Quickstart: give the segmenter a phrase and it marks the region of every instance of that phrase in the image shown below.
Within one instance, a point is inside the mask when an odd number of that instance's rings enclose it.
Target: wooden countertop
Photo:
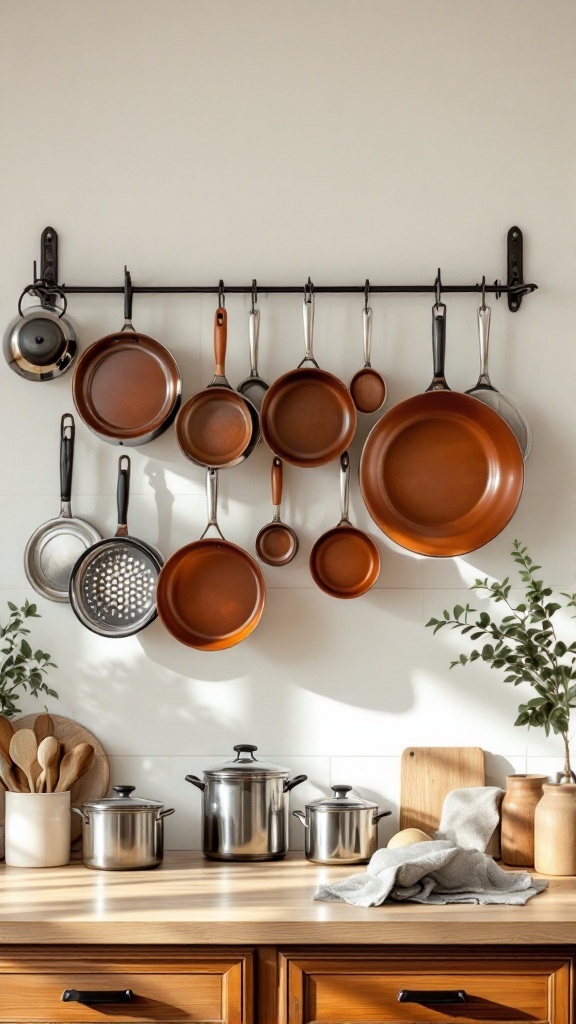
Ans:
[[[284,860],[245,864],[208,861],[199,853],[167,853],[161,867],[151,871],[130,872],[89,870],[79,862],[53,869],[19,869],[0,864],[0,943],[90,944],[119,943],[156,944],[370,944],[576,944],[576,878],[551,878],[548,890],[519,907],[464,905],[429,907],[412,904],[393,904],[363,910],[346,904],[313,901],[318,883],[364,870],[364,866],[328,867],[309,864],[302,854],[291,854]]]

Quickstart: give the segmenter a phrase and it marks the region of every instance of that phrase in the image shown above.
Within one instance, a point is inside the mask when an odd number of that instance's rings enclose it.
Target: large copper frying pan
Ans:
[[[181,378],[177,364],[170,352],[155,339],[135,331],[131,319],[131,293],[127,289],[125,296],[124,325],[120,331],[96,341],[83,354],[78,361],[72,383],[72,395],[77,410],[84,423],[101,439],[113,444],[137,446],[149,442],[161,434],[174,420],[181,401]]]
[[[200,539],[180,549],[168,559],[158,578],[156,601],[158,614],[166,629],[182,644],[204,651],[222,650],[234,646],[248,636],[259,623],[264,608],[266,589],[262,571],[255,561],[243,549],[224,539],[217,522],[217,494],[218,470],[212,468],[207,471],[209,522]],[[218,531],[219,538],[206,538],[206,533],[212,526]]]
[[[509,426],[497,413],[474,398],[450,391],[444,376],[445,332],[446,305],[438,303],[433,308],[434,378],[427,392],[398,404],[382,416],[370,432],[363,449],[360,468],[360,485],[368,511],[379,528],[396,543],[418,554],[446,557],[460,555],[481,547],[499,534],[513,516],[522,493],[524,475],[522,454],[516,438]]]
[[[179,412],[175,426],[177,442],[183,454],[196,465],[207,468],[224,469],[236,466],[251,454],[260,439],[260,427],[258,410],[248,398],[232,389],[225,376],[225,362],[227,338],[227,312],[221,305],[215,313],[214,332],[215,373],[211,383],[186,401]]]
[[[314,297],[309,293],[304,303],[305,357],[296,369],[285,374],[276,380],[265,393],[261,409],[261,422],[262,436],[275,455],[287,463],[302,467],[315,467],[326,464],[343,453],[348,447],[355,433],[357,418],[355,405],[347,388],[336,376],[319,368],[313,354]],[[313,367],[303,367],[304,362],[313,362]]]

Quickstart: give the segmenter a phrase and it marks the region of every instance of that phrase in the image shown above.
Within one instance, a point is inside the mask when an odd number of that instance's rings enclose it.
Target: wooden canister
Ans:
[[[543,795],[543,784],[548,781],[548,776],[535,774],[515,774],[506,777],[506,791],[502,802],[501,821],[501,857],[505,864],[516,866],[534,866],[534,818],[536,808]]]
[[[544,784],[544,796],[537,806],[535,816],[535,857],[534,866],[538,872],[551,875],[576,875],[576,784]]]

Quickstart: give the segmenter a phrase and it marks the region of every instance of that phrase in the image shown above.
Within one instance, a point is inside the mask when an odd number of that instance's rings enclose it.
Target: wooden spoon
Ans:
[[[10,761],[9,752],[10,742],[14,733],[14,729],[12,723],[7,717],[0,715],[0,751],[6,760]]]
[[[37,716],[33,724],[33,729],[39,746],[44,739],[54,735],[54,728],[53,721],[50,715],[46,713],[42,713]]]
[[[35,733],[30,729],[21,729],[12,736],[9,749],[10,757],[13,762],[24,771],[30,788],[30,792],[35,793],[35,784],[31,769],[37,757],[37,743]]]
[[[60,742],[53,736],[46,736],[38,746],[37,757],[38,762],[42,770],[36,782],[36,792],[43,792],[52,793],[58,776],[58,764],[60,752]]]
[[[15,792],[23,792],[13,772],[11,762],[10,760],[5,758],[3,753],[0,749],[0,778],[8,790]]]
[[[55,792],[61,792],[71,788],[74,782],[88,771],[93,763],[94,755],[94,747],[90,744],[85,742],[81,742],[64,755],[60,764],[60,770]]]

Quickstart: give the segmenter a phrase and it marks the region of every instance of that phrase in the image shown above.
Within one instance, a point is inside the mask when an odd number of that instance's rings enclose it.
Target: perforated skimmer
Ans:
[[[124,454],[119,460],[117,495],[118,511],[118,528],[115,536],[91,546],[78,560],[72,572],[70,584],[70,601],[75,614],[86,627],[103,636],[124,637],[137,632],[149,624],[156,616],[156,583],[164,561],[154,548],[140,540],[129,536],[127,526],[127,514],[129,493],[130,458]]]

